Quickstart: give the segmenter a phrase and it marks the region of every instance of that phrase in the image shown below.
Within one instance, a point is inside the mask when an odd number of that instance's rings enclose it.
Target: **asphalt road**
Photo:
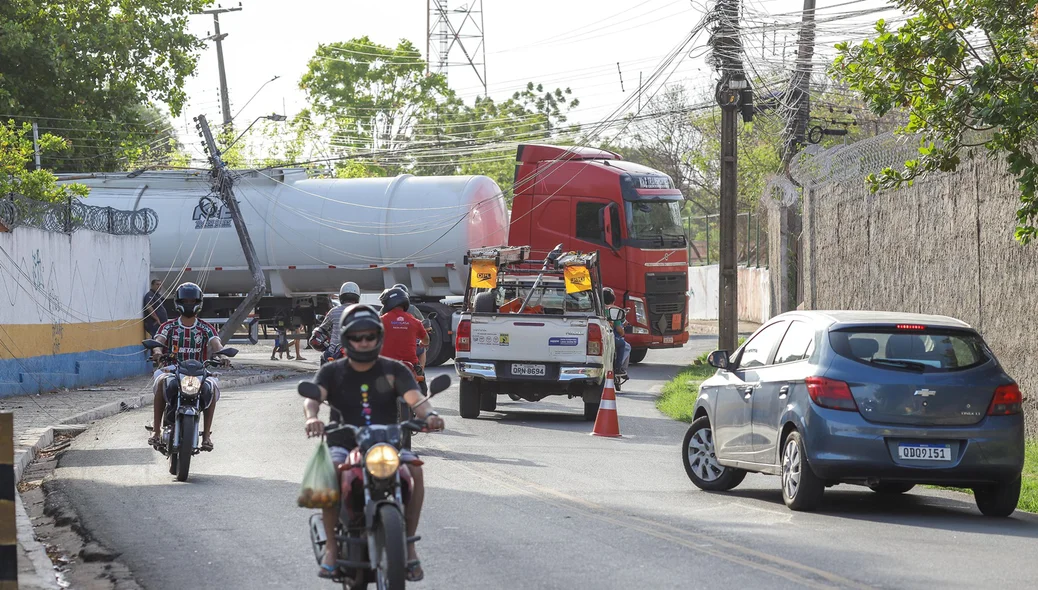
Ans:
[[[636,368],[618,402],[622,440],[592,437],[578,399],[536,403],[499,401],[498,411],[467,421],[457,416],[457,385],[435,399],[449,430],[415,437],[415,448],[426,462],[428,492],[418,543],[427,579],[414,587],[430,589],[575,588],[1030,588],[1038,577],[1038,517],[1018,513],[1006,521],[982,518],[969,496],[918,488],[900,499],[884,500],[863,487],[841,486],[827,490],[822,510],[814,514],[792,513],[783,506],[777,478],[752,474],[732,493],[709,494],[692,487],[682,468],[680,447],[685,425],[666,419],[652,405],[657,391],[694,353],[713,347],[712,337],[696,337],[690,348],[653,353]],[[55,474],[71,497],[85,525],[101,542],[122,553],[122,559],[146,588],[331,588],[334,584],[318,580],[307,534],[308,511],[294,506],[303,467],[315,444],[303,436],[301,402],[290,382],[224,393],[214,430],[215,452],[196,456],[188,483],[173,482],[162,457],[144,445],[150,410],[125,413],[98,424],[76,439]]]

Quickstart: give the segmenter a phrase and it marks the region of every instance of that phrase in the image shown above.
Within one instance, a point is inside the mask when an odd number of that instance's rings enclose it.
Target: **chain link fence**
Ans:
[[[738,212],[736,223],[736,253],[738,265],[749,267],[768,267],[768,261],[768,224],[766,212]],[[719,215],[692,216],[684,219],[684,231],[688,247],[689,266],[717,264],[719,260]]]
[[[79,229],[83,229],[115,235],[147,235],[154,232],[158,224],[158,216],[154,210],[147,208],[130,211],[121,210],[110,207],[100,207],[88,205],[73,197],[67,203],[49,203],[27,198],[16,194],[11,194],[4,198],[0,198],[0,222],[9,230],[19,227],[31,227],[48,231],[70,234]]]

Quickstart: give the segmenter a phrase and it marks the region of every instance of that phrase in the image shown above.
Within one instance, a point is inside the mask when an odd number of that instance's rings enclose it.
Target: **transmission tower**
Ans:
[[[473,0],[454,9],[449,9],[447,0],[427,0],[427,73],[447,74],[447,68],[455,66],[470,67],[476,75],[484,89],[484,96],[488,95],[485,57],[483,6],[482,0]],[[452,51],[460,50],[466,61],[450,62],[449,57]]]

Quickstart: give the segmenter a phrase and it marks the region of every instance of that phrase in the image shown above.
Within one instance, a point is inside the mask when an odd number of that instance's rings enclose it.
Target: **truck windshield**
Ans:
[[[561,315],[565,313],[594,313],[594,304],[591,298],[591,291],[569,294],[565,293],[565,286],[560,283],[541,284],[534,292],[527,303],[527,311],[553,315]],[[508,283],[498,285],[495,291],[496,299],[496,307],[499,309],[515,299],[525,297],[530,291],[532,282],[522,284]],[[543,311],[536,310],[539,306]],[[522,305],[520,300],[517,305]]]
[[[642,200],[626,202],[627,215],[629,221],[628,234],[631,239],[656,241],[663,245],[685,245],[685,240],[680,213],[680,202],[675,200]]]

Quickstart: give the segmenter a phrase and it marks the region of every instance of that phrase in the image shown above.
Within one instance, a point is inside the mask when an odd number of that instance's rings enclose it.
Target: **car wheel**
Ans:
[[[915,487],[915,484],[896,482],[882,482],[868,486],[873,491],[882,495],[897,495],[906,493]]]
[[[973,488],[976,503],[981,512],[986,516],[993,517],[1006,517],[1012,514],[1018,505],[1021,487],[1021,479],[1019,475],[1015,479],[1006,482]]]
[[[459,385],[459,411],[461,418],[470,419],[478,418],[480,413],[481,399],[478,383],[473,380],[463,379]]]
[[[806,448],[802,437],[798,431],[792,431],[785,440],[781,459],[781,478],[783,499],[788,508],[795,511],[812,511],[818,506],[824,491],[824,482],[816,476],[811,467],[807,458]]]
[[[717,462],[711,426],[708,417],[704,416],[695,420],[687,431],[683,441],[683,462],[687,476],[697,488],[708,491],[728,491],[739,485],[744,479],[747,473],[745,470],[724,466]]]

